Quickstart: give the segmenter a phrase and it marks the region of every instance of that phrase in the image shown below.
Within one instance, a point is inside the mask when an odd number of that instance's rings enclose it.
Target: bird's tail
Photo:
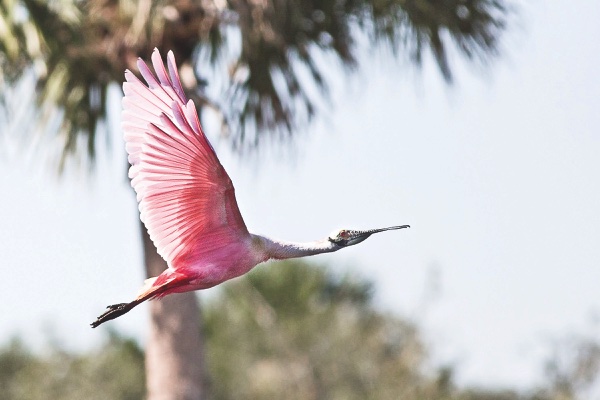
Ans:
[[[116,318],[128,312],[135,307],[145,301],[162,297],[175,288],[189,284],[189,280],[180,274],[174,273],[163,274],[159,275],[161,276],[146,279],[142,288],[134,301],[127,303],[121,303],[108,306],[106,311],[101,315],[94,322],[90,324],[93,329],[105,322]]]

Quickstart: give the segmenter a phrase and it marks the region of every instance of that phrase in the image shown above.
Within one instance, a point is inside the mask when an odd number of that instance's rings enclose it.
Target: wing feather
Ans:
[[[130,168],[129,176],[137,195],[141,217],[160,255],[175,269],[186,266],[187,261],[203,252],[247,238],[249,234],[238,209],[233,184],[219,161],[213,148],[202,131],[196,109],[192,101],[187,100],[180,81],[173,54],[169,52],[167,59],[168,73],[165,69],[159,51],[154,50],[152,57],[156,77],[141,59],[137,63],[140,72],[147,85],[128,70],[125,75],[122,124]]]

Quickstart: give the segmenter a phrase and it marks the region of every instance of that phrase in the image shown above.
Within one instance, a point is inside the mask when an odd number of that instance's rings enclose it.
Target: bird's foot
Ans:
[[[130,303],[121,303],[107,306],[108,310],[98,317],[97,320],[90,324],[92,328],[96,328],[96,327],[105,322],[116,318],[128,312],[139,303],[135,301]]]

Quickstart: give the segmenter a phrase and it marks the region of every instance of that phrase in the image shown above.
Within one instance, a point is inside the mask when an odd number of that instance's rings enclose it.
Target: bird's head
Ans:
[[[366,239],[373,234],[385,231],[401,229],[411,227],[408,225],[403,225],[399,226],[396,226],[384,228],[365,230],[356,230],[342,229],[334,232],[329,236],[328,240],[333,243],[341,247],[346,247],[354,245],[362,242]]]

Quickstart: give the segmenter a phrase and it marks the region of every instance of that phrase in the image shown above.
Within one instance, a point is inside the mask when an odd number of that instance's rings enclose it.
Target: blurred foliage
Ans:
[[[572,334],[554,343],[551,356],[546,363],[546,375],[550,385],[545,392],[551,398],[557,400],[568,400],[580,398],[593,399],[599,398],[600,394],[600,343],[595,337]]]
[[[288,261],[258,268],[248,275],[225,284],[216,296],[207,300],[203,309],[208,371],[210,378],[210,399],[321,399],[488,400],[560,400],[591,399],[590,388],[598,385],[599,343],[590,338],[574,336],[555,344],[547,362],[547,384],[521,393],[512,389],[460,388],[453,380],[454,371],[451,366],[434,369],[428,367],[427,346],[416,326],[405,319],[378,311],[372,304],[373,286],[355,275],[333,275],[322,266],[314,266],[301,261]],[[56,347],[44,355],[34,354],[16,339],[0,348],[0,400],[41,399],[144,399],[144,383],[143,353],[135,341],[110,333],[107,342],[99,349],[83,354],[75,354]]]
[[[222,296],[204,305],[205,333],[207,348],[207,368],[212,372],[213,382],[212,389],[215,399],[255,399],[274,398],[297,399],[355,399],[378,398],[412,398],[426,389],[419,371],[425,356],[425,350],[413,325],[401,319],[377,312],[371,304],[372,285],[350,276],[336,278],[317,268],[300,261],[289,261],[256,270],[246,278],[239,279],[224,286]]]
[[[145,390],[144,381],[143,352],[135,341],[111,334],[109,339],[101,349],[85,354],[76,354],[54,347],[48,354],[42,355],[32,354],[19,340],[14,339],[0,350],[0,400],[41,400],[54,399],[69,400],[94,399],[103,400],[107,399],[124,400],[143,399]]]
[[[10,85],[29,73],[34,77],[38,111],[19,124],[19,131],[36,130],[58,133],[65,155],[77,154],[83,142],[93,157],[98,123],[106,120],[108,86],[122,83],[124,69],[138,70],[135,64],[138,56],[147,60],[155,46],[164,51],[173,50],[182,70],[183,85],[199,107],[209,106],[220,113],[224,128],[234,145],[257,145],[260,138],[269,132],[282,139],[288,138],[315,115],[322,97],[326,97],[332,66],[348,72],[358,66],[358,42],[366,42],[366,46],[387,48],[395,56],[405,55],[419,67],[426,52],[432,53],[443,76],[449,83],[452,79],[452,53],[470,61],[486,62],[498,54],[502,37],[512,13],[508,0],[384,0],[310,1],[304,0],[226,1],[160,0],[0,0],[0,88]],[[210,97],[203,90],[206,76],[212,71],[219,79],[210,79],[211,86],[222,86]],[[23,95],[14,93],[9,100],[18,101]],[[7,90],[0,90],[0,96],[6,101]]]

